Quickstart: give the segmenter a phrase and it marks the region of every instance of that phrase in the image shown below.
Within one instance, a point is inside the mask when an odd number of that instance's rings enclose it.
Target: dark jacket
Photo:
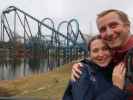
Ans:
[[[127,93],[121,90],[117,87],[112,85],[112,83],[111,78],[105,77],[106,73],[103,74],[102,70],[95,64],[89,61],[88,61],[86,65],[85,63],[83,68],[82,66],[82,73],[80,79],[75,82],[70,81],[68,86],[63,97],[63,100],[127,100]],[[104,72],[106,71],[104,68]],[[110,69],[112,67],[111,65]]]

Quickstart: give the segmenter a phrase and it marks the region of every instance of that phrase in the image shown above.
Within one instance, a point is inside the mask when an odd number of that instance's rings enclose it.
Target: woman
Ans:
[[[124,90],[124,84],[126,69],[124,63],[122,62],[114,67],[113,63],[111,61],[112,57],[111,56],[111,51],[107,45],[101,38],[100,36],[94,36],[90,41],[88,46],[90,53],[89,52],[90,60],[84,60],[80,62],[86,67],[82,67],[82,73],[80,79],[77,81],[70,81],[70,82],[66,90],[64,95],[63,100],[127,100],[127,94]]]

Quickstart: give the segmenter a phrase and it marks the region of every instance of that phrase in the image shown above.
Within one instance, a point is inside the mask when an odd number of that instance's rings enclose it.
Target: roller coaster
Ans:
[[[13,58],[13,59],[22,58],[26,59],[28,58],[33,60],[42,59],[47,59],[47,61],[49,69],[53,69],[55,66],[59,66],[70,62],[77,59],[85,57],[87,54],[86,42],[82,33],[80,30],[78,21],[76,19],[72,19],[68,21],[63,21],[59,24],[57,28],[55,28],[55,25],[53,20],[49,18],[45,18],[41,20],[41,21],[27,13],[20,9],[14,6],[10,6],[2,12],[1,17],[1,28],[0,41],[1,47],[0,45],[0,50],[6,51],[7,50],[8,52],[2,54],[5,55],[9,55],[8,59]],[[53,62],[53,60],[57,62],[57,63],[51,66],[51,59]]]

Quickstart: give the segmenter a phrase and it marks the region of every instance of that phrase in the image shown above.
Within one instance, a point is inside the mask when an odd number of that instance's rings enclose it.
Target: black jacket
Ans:
[[[107,73],[103,73],[101,69],[98,69],[101,67],[99,67],[95,64],[89,61],[87,61],[87,64],[85,63],[81,70],[82,70],[82,73],[80,79],[75,82],[71,81],[70,81],[66,90],[63,97],[63,100],[127,100],[127,93],[121,90],[117,87],[112,85],[111,77],[110,79],[105,76],[106,74]],[[104,70],[104,72],[106,71],[108,70]],[[113,67],[111,66],[112,67],[107,67],[109,68]]]

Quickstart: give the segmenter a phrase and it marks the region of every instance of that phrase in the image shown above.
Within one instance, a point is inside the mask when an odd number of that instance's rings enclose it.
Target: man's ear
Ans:
[[[125,24],[126,29],[127,28],[129,34],[130,32],[130,24]]]

